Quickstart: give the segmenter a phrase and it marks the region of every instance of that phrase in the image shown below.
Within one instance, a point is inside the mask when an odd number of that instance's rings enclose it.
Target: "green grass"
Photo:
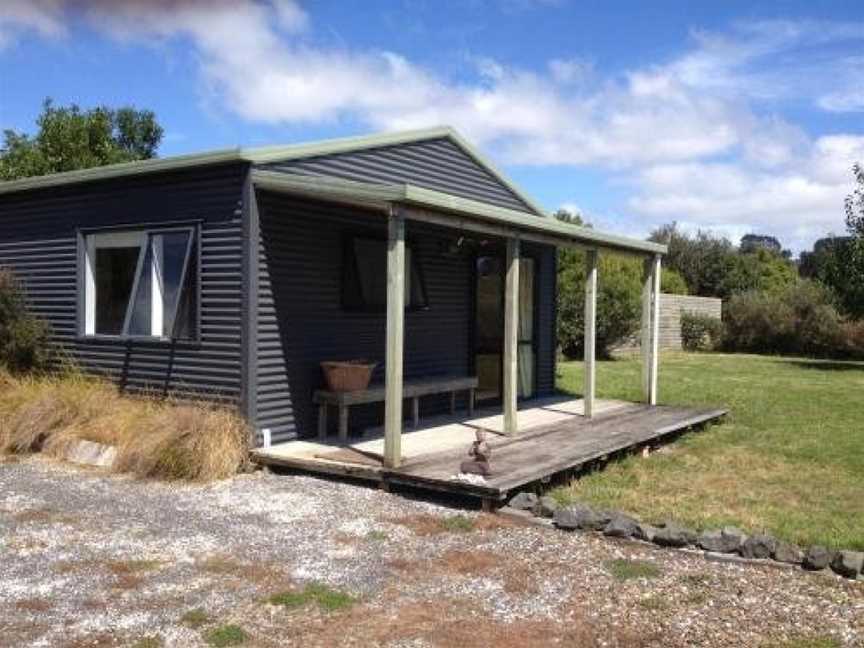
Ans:
[[[827,361],[747,355],[665,353],[661,359],[659,392],[661,404],[728,407],[731,411],[725,423],[682,438],[646,459],[634,455],[557,491],[554,496],[564,500],[573,499],[627,511],[651,522],[671,517],[698,529],[733,524],[749,530],[765,530],[802,545],[817,543],[834,548],[864,549],[864,518],[859,511],[864,496],[864,408],[864,363]],[[635,358],[598,363],[598,397],[640,400],[640,363]],[[578,395],[582,388],[582,364],[575,361],[559,363],[558,387]]]
[[[642,578],[654,578],[661,575],[661,570],[654,564],[650,562],[638,560],[618,559],[606,561],[605,565],[607,569],[613,577],[622,582],[633,579]]]
[[[355,603],[356,599],[350,595],[322,584],[314,583],[305,586],[302,590],[281,592],[266,599],[271,604],[291,608],[301,607],[308,604],[315,603],[324,610],[333,611],[349,607]]]
[[[379,530],[371,530],[365,535],[366,540],[376,542],[386,541],[388,539],[388,535],[386,532]]]
[[[151,637],[146,637],[139,640],[132,644],[132,648],[161,648],[163,645],[162,639],[159,637],[153,636]]]
[[[472,519],[463,515],[452,515],[441,518],[440,523],[443,529],[449,532],[471,532],[474,528],[474,523]]]
[[[193,609],[186,612],[180,619],[181,623],[191,628],[196,629],[206,625],[210,620],[207,614],[202,609]]]
[[[223,648],[240,645],[246,642],[248,638],[247,634],[240,626],[228,624],[220,626],[212,630],[205,634],[204,639],[206,643],[217,648]]]

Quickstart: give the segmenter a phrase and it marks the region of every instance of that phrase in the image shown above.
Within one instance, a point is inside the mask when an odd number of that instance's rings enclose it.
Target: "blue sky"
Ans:
[[[5,0],[0,7],[0,127],[31,131],[43,97],[87,106],[132,104],[153,109],[166,130],[162,156],[229,146],[292,142],[352,134],[449,124],[459,129],[545,207],[572,206],[604,229],[643,236],[658,224],[675,220],[690,229],[711,229],[736,239],[749,230],[774,235],[797,251],[828,232],[843,232],[843,197],[851,190],[851,163],[864,160],[864,21],[859,2],[580,2],[564,0],[394,0],[390,1],[200,0]]]

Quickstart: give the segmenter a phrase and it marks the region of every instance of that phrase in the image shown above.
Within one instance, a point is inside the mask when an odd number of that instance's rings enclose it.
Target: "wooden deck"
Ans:
[[[403,465],[394,470],[384,468],[381,459],[383,447],[380,430],[371,430],[363,437],[346,442],[293,441],[254,451],[253,456],[259,463],[286,467],[311,473],[348,476],[386,484],[400,484],[428,490],[453,493],[499,501],[518,488],[565,471],[576,470],[600,458],[657,443],[667,437],[724,416],[726,409],[696,409],[665,406],[653,406],[617,401],[597,401],[595,418],[589,420],[583,416],[581,400],[557,398],[535,401],[518,412],[519,434],[513,438],[499,435],[503,423],[500,413],[479,410],[472,419],[447,417],[431,420],[421,429],[403,433]],[[456,479],[460,462],[464,460],[477,427],[486,429],[493,450],[491,464],[492,474],[480,484]]]

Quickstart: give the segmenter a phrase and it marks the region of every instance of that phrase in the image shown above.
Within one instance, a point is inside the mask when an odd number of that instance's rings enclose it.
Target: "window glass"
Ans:
[[[132,307],[128,331],[129,335],[151,335],[152,325],[153,297],[153,273],[152,264],[153,256],[152,251],[148,246],[142,266],[142,270],[136,288],[136,292]]]
[[[146,232],[142,231],[90,234],[85,240],[85,255],[84,334],[91,335],[166,337],[191,337],[195,334],[196,272],[192,251],[192,230]]]
[[[155,235],[152,239],[152,244],[159,262],[157,274],[161,281],[163,305],[163,321],[162,328],[165,334],[169,334],[173,330],[181,289],[181,284],[186,263],[188,246],[190,236],[190,232],[172,232],[164,234]]]
[[[378,311],[386,309],[387,271],[387,244],[385,240],[358,237],[352,239],[345,260],[346,265],[343,280],[343,306],[350,310],[369,310]],[[405,246],[405,267],[407,273],[404,298],[406,308],[423,308],[427,306],[425,287],[419,267],[410,247]]]
[[[95,302],[95,333],[107,335],[118,335],[122,333],[131,294],[140,251],[140,246],[126,247],[96,248],[93,264],[94,281],[96,289]]]

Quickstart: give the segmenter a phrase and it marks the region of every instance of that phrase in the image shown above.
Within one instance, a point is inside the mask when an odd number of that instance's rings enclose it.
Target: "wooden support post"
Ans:
[[[520,260],[520,242],[518,238],[507,238],[504,319],[503,380],[503,404],[504,434],[514,436],[517,432],[518,363],[519,266]]]
[[[586,256],[585,299],[584,322],[584,386],[583,391],[584,413],[587,418],[594,417],[596,390],[596,320],[597,298],[598,262],[598,250],[587,250]]]
[[[390,468],[397,468],[401,462],[401,437],[403,421],[402,407],[403,401],[403,361],[405,286],[405,221],[399,207],[393,207],[388,216],[387,284],[386,315],[385,402],[385,431],[384,464]]]
[[[660,298],[661,256],[656,254],[653,258],[646,260],[645,267],[642,300],[642,315],[641,348],[643,368],[642,373],[643,394],[645,402],[651,405],[657,405],[657,387],[659,352],[659,320]]]
[[[319,440],[325,440],[327,435],[327,419],[328,411],[327,413],[328,406],[322,402],[319,406],[318,419],[318,432]]]
[[[349,407],[346,405],[338,405],[338,437],[340,441],[344,442],[348,440],[348,417]]]

